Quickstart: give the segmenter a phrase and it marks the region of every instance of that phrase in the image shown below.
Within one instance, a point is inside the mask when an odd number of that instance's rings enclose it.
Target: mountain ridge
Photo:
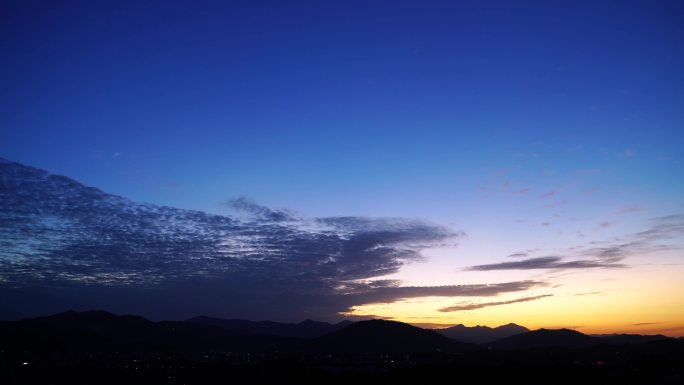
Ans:
[[[637,345],[677,340],[662,336],[618,335],[619,338],[589,336],[570,329],[540,329],[518,334],[480,345],[451,339],[434,330],[424,329],[397,321],[373,320],[352,322],[344,321],[335,324],[306,320],[296,323],[282,323],[270,321],[227,320],[197,317],[184,321],[151,321],[138,315],[118,315],[105,311],[88,311],[78,312],[73,310],[47,316],[23,319],[15,321],[0,321],[0,344],[5,348],[59,349],[68,346],[72,349],[166,350],[171,349],[193,350],[222,349],[248,352],[267,351],[365,353],[392,352],[452,352],[476,351],[485,347],[501,350],[510,350],[544,348],[584,348],[601,345]],[[252,329],[235,329],[231,321],[238,321],[239,325],[252,325]],[[198,321],[226,321],[221,325]],[[321,332],[320,325],[326,325],[326,332]],[[313,327],[308,331],[301,331],[307,327]]]
[[[462,324],[459,324],[451,327],[439,329],[432,329],[445,336],[459,341],[473,343],[481,344],[494,341],[502,338],[530,331],[528,328],[513,323],[509,323],[493,328],[479,325],[472,327],[468,327]]]
[[[287,337],[314,338],[340,329],[349,325],[352,321],[344,320],[333,324],[307,319],[298,323],[286,323],[264,320],[266,321],[254,321],[239,319],[226,319],[217,317],[199,316],[185,320],[184,322],[205,325],[212,325],[231,332],[245,334],[260,334]]]

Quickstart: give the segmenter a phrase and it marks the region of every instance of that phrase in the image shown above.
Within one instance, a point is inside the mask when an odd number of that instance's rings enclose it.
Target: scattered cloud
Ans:
[[[612,241],[593,241],[586,243],[591,247],[570,247],[564,255],[529,258],[521,260],[471,266],[463,269],[467,271],[518,270],[551,269],[563,269],[624,268],[629,266],[621,262],[629,256],[657,252],[683,249],[684,245],[664,243],[677,239],[681,240],[684,233],[684,213],[658,217],[649,220],[650,229],[618,238]],[[619,222],[604,222],[598,226],[602,228],[610,227]]]
[[[606,229],[614,226],[615,225],[621,223],[618,221],[605,221],[600,223],[595,227],[598,229]]]
[[[552,190],[545,193],[542,195],[540,196],[543,198],[549,198],[554,196],[558,193],[557,192],[556,190]]]
[[[650,220],[652,227],[648,230],[635,234],[634,237],[636,242],[645,242],[669,239],[681,236],[684,232],[684,214],[674,214],[672,215],[657,217]]]
[[[561,199],[552,202],[544,206],[544,207],[548,208],[552,208],[564,205],[570,202],[569,200],[565,199]]]
[[[591,292],[579,293],[572,295],[574,296],[579,296],[596,295],[604,293],[600,291],[593,291],[595,292]]]
[[[642,326],[653,325],[660,324],[660,322],[645,322],[641,323],[636,323],[630,325],[632,326]]]
[[[524,252],[517,252],[519,253],[514,253],[507,256],[509,258],[519,258],[528,257],[529,255],[528,253]]]
[[[504,305],[516,303],[532,301],[537,300],[543,298],[552,296],[552,294],[544,294],[546,295],[541,295],[526,297],[505,301],[488,302],[470,303],[460,305],[456,305],[439,309],[440,312],[450,312],[470,310],[474,310],[483,308],[487,307]]]

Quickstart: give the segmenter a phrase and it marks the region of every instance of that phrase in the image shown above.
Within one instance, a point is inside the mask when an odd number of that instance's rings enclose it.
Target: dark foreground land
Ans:
[[[602,384],[684,384],[684,340],[663,337],[625,336],[602,339],[567,330],[552,331],[544,330],[527,332],[482,345],[460,343],[433,332],[394,322],[375,321],[359,322],[317,337],[301,338],[247,334],[210,326],[181,322],[154,323],[138,317],[121,317],[110,315],[73,315],[0,323],[0,384],[292,384],[409,384],[482,383],[561,384],[579,383]]]

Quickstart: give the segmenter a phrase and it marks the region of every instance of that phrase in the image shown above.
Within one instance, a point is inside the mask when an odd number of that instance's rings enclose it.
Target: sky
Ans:
[[[365,227],[401,233],[400,243],[413,242],[410,257],[395,258],[389,268],[335,283],[417,288],[520,283],[524,286],[474,296],[433,289],[377,301],[350,303],[339,317],[380,317],[424,325],[497,325],[513,322],[529,327],[570,327],[586,333],[629,332],[684,335],[684,108],[684,7],[680,1],[343,1],[56,2],[3,1],[0,12],[0,157],[70,177],[81,183],[136,201],[233,217],[286,212],[296,228],[322,223],[355,234]],[[354,226],[334,218],[355,218]]]

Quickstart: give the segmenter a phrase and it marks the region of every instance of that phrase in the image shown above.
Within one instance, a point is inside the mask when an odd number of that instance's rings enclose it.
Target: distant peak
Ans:
[[[533,332],[549,334],[567,334],[584,335],[584,334],[576,330],[565,328],[555,329],[551,329],[541,328]]]
[[[305,325],[312,325],[325,324],[325,322],[322,322],[309,319],[306,319],[302,321],[297,325],[307,326]]]
[[[512,329],[529,330],[529,329],[523,326],[513,323],[507,323],[509,324],[502,325],[496,328],[499,329]]]
[[[189,321],[193,321],[208,320],[212,320],[217,319],[219,318],[203,315],[199,315],[201,316],[196,316],[185,320],[186,322]]]

